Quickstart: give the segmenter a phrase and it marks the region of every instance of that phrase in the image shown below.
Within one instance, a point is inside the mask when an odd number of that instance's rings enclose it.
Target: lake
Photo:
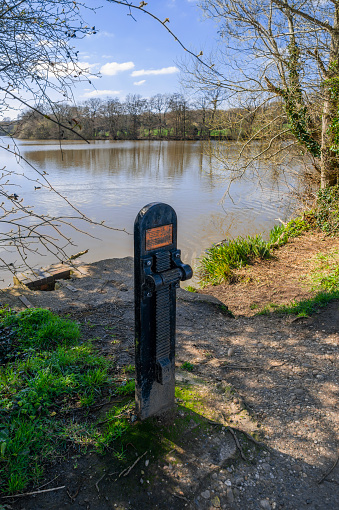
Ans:
[[[10,191],[17,193],[24,204],[34,206],[35,210],[53,215],[72,214],[71,210],[63,200],[45,187],[35,190],[36,183],[29,179],[37,178],[30,164],[41,172],[47,172],[49,180],[57,191],[89,217],[99,222],[104,220],[106,224],[133,233],[134,220],[140,208],[151,202],[164,202],[171,205],[178,214],[178,246],[182,251],[183,260],[196,266],[198,257],[212,244],[226,238],[266,232],[275,224],[278,217],[287,218],[294,206],[294,199],[288,193],[290,187],[298,187],[297,177],[290,177],[286,180],[278,169],[264,164],[254,169],[232,184],[230,196],[223,197],[229,182],[229,178],[219,164],[211,157],[204,155],[203,142],[165,141],[94,141],[89,144],[71,141],[64,142],[61,151],[58,141],[17,141],[20,153],[26,160],[18,164],[15,157],[3,151],[2,162],[8,170],[24,173],[29,180],[14,174],[11,179],[15,186],[11,186]],[[88,231],[94,238],[66,228],[65,233],[71,236],[76,245],[68,248],[69,255],[89,248],[82,260],[89,262],[107,258],[133,255],[133,235],[84,224],[82,228]],[[39,267],[55,262],[55,257],[48,254],[42,258],[35,255],[30,256],[30,263]],[[235,144],[228,141],[226,152],[231,162],[236,157]],[[0,248],[2,256],[8,261],[19,260],[15,253],[9,253]],[[3,287],[13,279],[1,273]]]

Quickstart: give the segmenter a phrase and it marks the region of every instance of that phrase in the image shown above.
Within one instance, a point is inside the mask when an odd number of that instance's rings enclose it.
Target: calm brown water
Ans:
[[[20,141],[20,154],[32,165],[41,171],[47,171],[50,182],[73,204],[90,217],[98,221],[103,220],[112,227],[123,228],[132,233],[134,220],[139,210],[146,204],[157,201],[168,203],[177,211],[179,226],[179,246],[182,250],[184,260],[195,265],[198,257],[213,243],[225,238],[268,231],[277,222],[276,218],[286,217],[293,206],[287,194],[288,185],[297,185],[291,177],[287,184],[276,168],[262,167],[262,179],[248,175],[232,185],[231,196],[221,201],[228,184],[227,176],[215,161],[203,155],[203,145],[199,142],[120,141],[116,142],[99,141],[88,144],[77,142],[65,143],[61,152],[58,142],[50,141],[25,142]],[[115,232],[87,225],[88,232],[99,239],[94,239],[77,232],[69,232],[77,246],[69,248],[69,255],[89,248],[89,253],[82,259],[89,262],[112,257],[121,257],[133,254],[133,236],[120,232]],[[12,189],[28,204],[33,205],[35,209],[53,215],[67,214],[71,212],[65,202],[46,189],[34,190],[34,182],[18,177],[13,177],[16,187]],[[50,254],[42,259],[34,255],[30,262],[40,267],[56,261]],[[4,152],[2,162],[8,168],[19,169],[14,158]],[[35,175],[28,164],[22,162],[20,170],[33,179]],[[228,148],[229,158],[235,157],[235,148],[231,141]],[[6,254],[8,260],[17,260],[15,253]],[[5,277],[6,286],[12,278]]]

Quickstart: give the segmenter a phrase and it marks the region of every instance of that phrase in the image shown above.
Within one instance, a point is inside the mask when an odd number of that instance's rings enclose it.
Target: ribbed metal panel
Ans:
[[[170,332],[171,334],[170,325],[170,287],[166,286],[159,290],[156,294],[156,360],[170,356]]]
[[[156,261],[156,266],[155,271],[158,273],[169,270],[171,266],[171,255],[169,251],[163,251],[165,252],[161,252],[157,253],[155,257]]]

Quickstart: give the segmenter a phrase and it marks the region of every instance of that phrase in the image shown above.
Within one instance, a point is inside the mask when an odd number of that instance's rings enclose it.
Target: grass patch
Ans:
[[[325,306],[332,301],[339,299],[339,289],[334,291],[319,291],[314,297],[297,302],[297,301],[290,303],[292,304],[279,306],[275,309],[278,313],[289,314],[294,314],[300,317],[307,317],[315,313],[321,308]]]
[[[199,291],[194,287],[189,285],[185,287],[185,290],[189,292],[196,293]]]
[[[199,272],[201,280],[203,286],[209,284],[216,285],[225,282],[230,282],[234,275],[233,270],[242,268],[248,265],[255,259],[263,259],[271,257],[269,243],[265,242],[260,235],[253,237],[249,236],[246,238],[239,237],[233,240],[225,241],[222,243],[211,247],[202,258],[200,262]]]
[[[268,303],[268,304],[264,306],[261,310],[256,313],[255,315],[267,315],[269,314],[273,311],[278,309],[279,307],[280,306],[274,303]]]
[[[117,459],[121,459],[123,455],[120,438],[129,427],[126,404],[127,398],[134,393],[134,379],[117,383],[114,378],[114,364],[112,360],[100,355],[90,342],[79,344],[79,326],[74,322],[57,317],[49,311],[41,309],[31,309],[17,314],[7,309],[0,311],[0,331],[5,332],[5,342],[1,340],[0,345],[5,344],[1,351],[2,357],[0,369],[0,492],[12,494],[22,491],[30,484],[36,484],[43,474],[45,464],[54,460],[54,456],[62,456],[68,448],[76,447],[85,450],[89,447],[98,452],[102,452],[109,446]],[[120,399],[120,403],[109,411],[107,423],[97,426],[86,419],[88,407],[105,398],[113,401],[116,397]],[[115,419],[116,415],[122,415],[120,419]]]
[[[12,347],[10,350],[14,357],[31,349],[36,350],[49,350],[54,348],[58,345],[62,345],[66,346],[75,345],[78,341],[80,333],[79,326],[73,321],[66,319],[62,319],[48,310],[42,309],[28,309],[18,313],[15,313],[6,308],[0,311],[0,323],[2,328],[7,328],[12,331]]]
[[[183,363],[180,368],[183,370],[191,372],[194,370],[194,364],[187,361]]]

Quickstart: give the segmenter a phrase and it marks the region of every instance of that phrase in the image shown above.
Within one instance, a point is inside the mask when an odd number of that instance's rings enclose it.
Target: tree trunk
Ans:
[[[332,123],[338,113],[338,100],[337,93],[330,88],[334,86],[333,78],[338,78],[339,35],[339,5],[335,4],[335,8],[333,30],[331,34],[331,40],[329,60],[327,76],[324,82],[324,99],[322,117],[321,164],[321,188],[328,186],[332,186],[338,183],[339,169],[339,163],[338,154],[330,149],[334,144],[334,136],[332,128],[331,130]]]
[[[330,130],[331,122],[333,118],[333,105],[328,91],[327,96],[324,101],[322,119],[322,132],[321,155],[321,188],[324,188],[328,186],[332,186],[338,183],[339,167],[338,155],[334,152],[330,150],[333,142],[333,136]]]

